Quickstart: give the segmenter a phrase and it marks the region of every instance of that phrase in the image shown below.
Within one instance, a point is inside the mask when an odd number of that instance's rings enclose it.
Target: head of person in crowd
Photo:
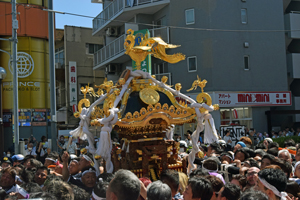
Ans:
[[[296,152],[295,159],[297,162],[300,161],[300,148],[297,148]]]
[[[128,170],[121,169],[116,172],[114,177],[112,181],[110,182],[108,187],[106,191],[106,200],[129,200],[138,199],[140,192],[141,185],[139,180],[135,174]]]
[[[43,143],[47,142],[47,137],[46,136],[42,136],[41,139],[42,144]]]
[[[5,169],[9,167],[12,167],[13,163],[12,159],[9,157],[3,157],[1,161],[1,165],[2,169]]]
[[[16,154],[18,155],[15,155],[11,157],[13,162],[13,166],[19,165],[23,162],[24,158],[25,157],[21,154]]]
[[[242,191],[243,189],[247,184],[247,180],[245,176],[240,174],[235,174],[237,175],[233,175],[232,178],[231,182],[230,183],[237,185]]]
[[[256,167],[251,167],[247,172],[246,176],[247,180],[247,185],[250,187],[252,187],[256,185],[258,180],[258,174],[260,170],[260,169]]]
[[[300,188],[297,182],[288,180],[287,182],[287,186],[285,191],[291,199],[292,198],[299,198],[300,196]]]
[[[30,194],[31,193],[41,192],[43,191],[42,188],[36,183],[31,182],[27,183],[24,183],[19,186],[24,189],[26,192]]]
[[[267,147],[262,143],[260,143],[256,145],[255,150],[260,149],[265,150]]]
[[[272,155],[276,157],[278,156],[278,153],[279,151],[277,147],[271,147],[273,148],[269,148],[267,151],[267,153]]]
[[[209,157],[214,153],[218,153],[222,151],[220,144],[216,142],[209,144],[209,146],[207,148],[206,156]]]
[[[291,155],[287,149],[283,149],[279,151],[278,154],[278,158],[288,162],[291,163],[292,163],[292,159]]]
[[[172,193],[170,187],[166,184],[160,181],[155,181],[148,186],[147,191],[147,199],[150,200],[172,200]]]
[[[195,177],[189,179],[188,185],[183,195],[184,200],[190,200],[203,199],[201,200],[207,199],[207,200],[212,198],[213,192],[212,184],[205,178],[201,177]]]
[[[197,168],[195,169],[190,173],[189,177],[192,178],[196,176],[199,177],[204,177],[210,174],[209,173],[206,169],[201,168]]]
[[[257,149],[253,152],[255,153],[255,157],[253,158],[258,157],[261,161],[262,157],[267,153],[262,149]]]
[[[43,186],[45,181],[47,177],[50,173],[49,169],[47,167],[43,166],[39,167],[38,167],[35,174],[34,181],[41,186]]]
[[[172,193],[172,197],[173,197],[178,193],[179,185],[179,176],[178,172],[174,170],[168,170],[170,169],[162,171],[161,176],[160,174],[160,179],[162,182],[167,184],[171,189]]]
[[[79,161],[78,167],[79,169],[79,171],[81,171],[85,168],[88,167],[92,167],[94,166],[93,155],[89,153],[88,153],[84,155],[83,154]]]
[[[248,190],[242,194],[240,200],[269,200],[269,198],[264,192],[252,189]]]
[[[285,149],[287,147],[292,147],[290,146],[295,147],[296,144],[294,140],[292,139],[287,139],[286,141],[285,139],[284,145]]]
[[[6,153],[6,157],[11,157],[12,155],[11,151],[9,150],[7,150]]]
[[[56,164],[54,171],[58,174],[62,174],[63,166],[62,164],[58,164],[57,166]]]
[[[110,183],[106,182],[101,181],[99,182],[95,185],[95,186],[93,190],[92,197],[93,200],[104,199],[105,199],[106,195],[106,192],[108,188],[109,184]]]
[[[149,178],[145,177],[140,178],[138,179],[141,181],[141,185],[142,183],[145,187],[146,189],[152,182]],[[145,200],[142,196],[141,194],[138,199],[139,200]]]
[[[37,192],[39,193],[34,193],[30,194],[30,198],[32,199],[36,199],[49,200],[60,200],[60,197],[59,199],[54,196],[55,195],[47,192]]]
[[[249,156],[249,155],[244,148],[242,148],[237,150],[236,150],[234,155],[234,159],[237,160],[241,160],[239,161],[244,162]]]
[[[209,175],[209,176],[204,177],[211,183],[213,191],[213,196],[212,194],[211,200],[217,200],[219,193],[221,189],[224,185],[224,184],[221,179],[220,179],[215,176],[213,176]]]
[[[268,145],[274,141],[270,138],[265,138],[263,142],[263,143],[266,149],[267,147],[268,149]]]
[[[252,145],[252,142],[250,138],[245,136],[244,136],[242,137],[241,137],[239,141],[243,142],[245,145]]]
[[[35,171],[27,169],[24,170],[23,169],[20,175],[20,179],[21,178],[23,182],[28,183],[33,182],[34,180],[35,175]]]
[[[29,169],[38,169],[36,168],[40,167],[44,165],[39,161],[35,159],[30,159],[29,163],[29,167],[28,164],[26,168]]]
[[[82,170],[82,175],[81,180],[84,185],[92,191],[92,187],[93,189],[96,183],[96,171],[94,167],[87,167]]]
[[[74,200],[96,200],[98,199],[94,199],[93,197],[90,197],[90,194],[87,192],[82,188],[81,188],[76,185],[70,185],[73,191],[74,195]],[[104,192],[104,196],[100,197],[103,199],[105,199],[105,194]],[[103,188],[99,188],[99,190],[101,189]]]
[[[221,153],[220,157],[222,165],[223,164],[231,164],[233,161],[233,155],[231,153],[227,152],[222,152],[224,153]]]
[[[235,145],[233,152],[235,153],[238,149],[244,148],[242,147],[246,147],[246,144],[244,142],[240,141]]]
[[[244,167],[249,167],[247,168],[255,167],[260,168],[260,167],[257,161],[252,158],[248,158],[244,161],[243,166]]]
[[[58,161],[58,159],[57,155],[52,152],[46,157],[45,161],[44,166],[48,167],[50,165],[57,165]]]
[[[188,178],[186,174],[182,172],[178,172],[179,176],[179,193],[182,195],[185,190],[188,183]]]
[[[114,174],[110,173],[107,173],[105,172],[101,174],[97,177],[97,180],[100,180],[100,178],[105,182],[111,183],[109,182],[114,178]]]
[[[16,183],[15,184],[16,175],[16,171],[11,167],[9,167],[7,168],[2,171],[2,175],[0,181],[0,186],[7,191],[8,190],[13,187]]]
[[[300,178],[300,161],[299,161],[295,164],[294,169],[294,176],[298,178]]]
[[[30,159],[34,159],[34,156],[32,155],[26,155],[23,160],[23,164],[26,169],[28,165],[29,167],[30,163]]]
[[[253,157],[254,159],[255,155],[255,151],[252,149],[248,147],[243,147],[245,148],[241,148],[243,149],[248,153],[249,157]]]
[[[71,159],[71,160],[68,167],[69,167],[69,172],[71,175],[75,175],[76,174],[80,171],[79,168],[79,164],[80,158],[73,158],[75,159]]]
[[[238,200],[240,197],[241,193],[241,189],[237,185],[230,183],[228,183],[224,185],[219,192],[218,197],[217,199],[220,200]]]
[[[262,159],[261,163],[261,167],[259,168],[263,169],[268,166],[272,164],[272,160],[276,159],[275,158],[273,155],[269,154],[265,154]]]
[[[57,199],[64,200],[73,200],[74,198],[74,194],[72,189],[70,185],[67,183],[61,180],[52,180],[48,182],[43,189],[44,191],[54,195]]]
[[[282,170],[276,169],[264,169],[258,173],[259,180],[257,185],[260,191],[261,191],[268,195],[269,199],[274,199],[272,200],[279,199],[280,199],[287,196],[287,195],[284,191],[286,190],[287,180],[287,178],[285,174]]]
[[[274,165],[278,165],[286,175],[287,177],[287,179],[292,176],[292,167],[291,163],[288,162],[280,159],[278,158],[276,158],[272,160],[272,164]]]
[[[269,142],[268,149],[276,147],[278,149],[279,148],[279,144],[276,142],[271,142],[270,144]]]

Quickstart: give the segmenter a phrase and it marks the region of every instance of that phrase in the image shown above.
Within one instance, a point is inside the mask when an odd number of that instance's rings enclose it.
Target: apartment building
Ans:
[[[93,36],[104,36],[104,46],[94,53],[94,71],[105,69],[108,79],[116,80],[122,71],[133,66],[130,57],[124,54],[124,40],[126,36],[126,30],[130,28],[136,30],[149,29],[151,36],[160,37],[168,43],[182,46],[178,48],[167,50],[168,54],[180,52],[186,55],[186,60],[175,64],[170,64],[152,57],[152,73],[159,79],[164,75],[169,77],[169,84],[174,85],[179,82],[183,85],[182,92],[194,98],[201,92],[199,88],[193,92],[184,92],[190,88],[197,76],[208,81],[204,91],[210,93],[213,99],[213,103],[217,103],[221,106],[219,111],[212,112],[217,127],[231,125],[239,125],[248,128],[253,128],[261,132],[281,129],[286,126],[295,126],[299,120],[294,110],[300,105],[298,84],[300,73],[299,68],[295,67],[300,57],[298,47],[300,32],[285,32],[284,28],[299,29],[299,13],[290,7],[300,8],[300,3],[296,1],[289,1],[229,0],[225,1],[217,0],[188,0],[184,1],[176,0],[115,0],[111,1],[100,1],[103,5],[103,10],[93,19]],[[180,127],[176,127],[176,131],[182,133],[195,128],[195,124],[187,124]]]

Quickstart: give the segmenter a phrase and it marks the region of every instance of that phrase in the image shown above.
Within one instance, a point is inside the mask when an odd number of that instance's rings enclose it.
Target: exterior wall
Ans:
[[[103,37],[92,36],[92,29],[88,28],[68,26],[65,26],[64,31],[64,40],[65,62],[65,83],[66,93],[65,91],[66,99],[67,114],[67,118],[66,124],[78,124],[78,119],[74,118],[69,110],[72,110],[69,103],[70,101],[69,82],[69,61],[76,61],[77,69],[77,103],[84,97],[80,93],[80,84],[99,85],[103,83],[105,74],[103,70],[93,71],[93,54],[88,54],[86,44],[96,44],[103,45]],[[87,98],[90,99],[90,102],[94,102],[96,99],[87,95]]]

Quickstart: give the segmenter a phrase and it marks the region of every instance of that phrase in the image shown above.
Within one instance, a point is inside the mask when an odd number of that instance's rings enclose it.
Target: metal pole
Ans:
[[[3,114],[2,99],[2,80],[0,77],[0,90],[1,88],[0,95],[0,116],[1,120],[0,123],[0,154],[1,158],[3,156],[4,148],[4,136],[3,121]]]
[[[55,55],[54,50],[55,52],[54,41],[54,13],[52,12],[48,12],[48,20],[49,40],[49,58],[50,78],[50,91],[51,119],[51,132],[52,146],[52,150],[57,150],[57,145],[56,141],[57,137],[57,126],[56,121],[57,123],[56,116],[56,87],[55,82],[56,84],[55,77]],[[48,8],[49,10],[53,10],[53,0],[48,0]]]
[[[17,42],[18,44],[17,36],[18,22],[17,18],[16,5],[16,0],[11,0],[12,8],[12,40],[13,46],[12,44],[13,50],[12,58],[13,74],[13,96],[14,110],[13,115],[14,113],[14,138],[15,154],[19,154],[19,130],[18,101],[18,78],[17,59]]]

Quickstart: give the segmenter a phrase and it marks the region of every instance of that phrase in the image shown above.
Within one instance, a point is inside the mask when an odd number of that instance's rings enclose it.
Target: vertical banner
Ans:
[[[136,31],[134,32],[135,38],[135,46],[139,45],[141,42],[143,38],[148,38],[150,37],[150,33],[148,29],[142,29],[144,30]],[[151,55],[148,55],[145,60],[141,62],[141,70],[145,72],[149,72],[151,75]],[[135,61],[132,61],[132,71],[133,71],[137,70],[137,66]]]
[[[69,86],[70,90],[70,106],[76,105],[77,103],[77,71],[76,62],[74,61],[69,61],[69,82],[70,88]]]

